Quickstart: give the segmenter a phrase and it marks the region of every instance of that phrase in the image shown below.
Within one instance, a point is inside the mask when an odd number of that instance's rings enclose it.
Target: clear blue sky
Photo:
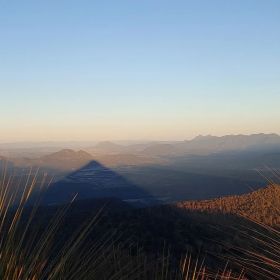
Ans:
[[[162,139],[183,139],[199,134],[213,134],[218,135],[235,133],[280,132],[280,0],[210,0],[181,0],[102,1],[86,0],[0,0],[0,141],[45,140]]]

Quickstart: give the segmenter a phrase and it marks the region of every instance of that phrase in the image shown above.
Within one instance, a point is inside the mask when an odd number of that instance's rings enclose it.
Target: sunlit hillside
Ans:
[[[199,211],[211,213],[216,213],[218,212],[223,213],[240,215],[256,221],[270,225],[276,226],[280,225],[280,185],[273,184],[265,188],[254,191],[248,194],[223,197],[211,200],[193,201],[188,201],[177,203],[177,207],[185,209]]]

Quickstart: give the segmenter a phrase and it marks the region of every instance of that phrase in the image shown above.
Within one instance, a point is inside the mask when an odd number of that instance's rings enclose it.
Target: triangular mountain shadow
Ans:
[[[60,204],[69,202],[76,196],[77,200],[89,199],[112,198],[116,198],[134,205],[134,206],[141,207],[159,204],[159,201],[150,194],[114,171],[96,161],[91,161],[83,167],[71,173],[64,178],[52,184],[46,193],[44,200],[44,204]]]

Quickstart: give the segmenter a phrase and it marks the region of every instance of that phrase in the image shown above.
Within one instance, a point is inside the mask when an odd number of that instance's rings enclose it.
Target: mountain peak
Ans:
[[[43,158],[57,158],[61,159],[74,158],[92,158],[92,156],[88,153],[82,150],[78,151],[77,151],[70,149],[63,149],[59,151],[48,155]]]

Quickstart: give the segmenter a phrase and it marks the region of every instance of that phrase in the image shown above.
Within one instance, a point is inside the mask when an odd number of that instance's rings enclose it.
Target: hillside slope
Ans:
[[[267,187],[247,194],[241,195],[237,195],[225,197],[210,200],[196,201],[188,201],[177,203],[176,206],[180,208],[185,209],[206,212],[213,213],[217,212],[241,215],[262,223],[270,225],[280,225],[280,185],[271,185]]]

